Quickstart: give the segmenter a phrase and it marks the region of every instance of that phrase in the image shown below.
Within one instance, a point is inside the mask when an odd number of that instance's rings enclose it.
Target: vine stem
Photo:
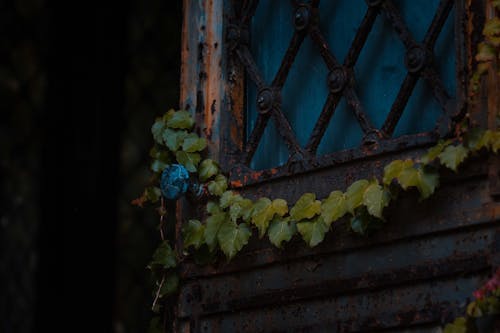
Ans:
[[[164,273],[161,280],[156,293],[155,298],[152,304],[152,311],[154,311],[156,304],[158,301],[160,297],[160,295],[161,289],[164,283],[166,274]]]
[[[165,236],[163,230],[163,229],[165,222],[166,209],[165,200],[162,196],[161,198],[160,217],[160,223],[159,228],[161,240],[163,241],[165,240]]]

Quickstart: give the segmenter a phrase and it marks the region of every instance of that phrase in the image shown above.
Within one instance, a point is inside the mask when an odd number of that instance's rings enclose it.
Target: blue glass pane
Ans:
[[[367,115],[376,128],[380,128],[385,120],[407,73],[404,63],[405,47],[383,13],[377,18],[354,68],[356,80],[356,92]],[[305,145],[320,114],[328,94],[326,79],[329,72],[315,45],[307,36],[298,53],[282,91],[282,108],[291,125],[300,144]],[[293,9],[289,1],[261,0],[252,21],[250,49],[266,83],[272,82],[293,34]],[[364,0],[338,0],[334,1],[323,1],[320,6],[320,29],[327,40],[332,53],[342,64],[368,7]],[[394,133],[394,137],[431,130],[442,112],[441,108],[432,96],[432,91],[427,83],[420,78],[412,94]],[[329,124],[318,149],[319,155],[359,146],[363,137],[363,133],[349,106],[342,97]],[[454,30],[454,11],[452,11],[437,41],[435,48],[435,64],[449,94],[454,97],[456,88]],[[415,39],[422,41],[438,6],[439,0],[418,1],[402,0],[395,3]],[[271,118],[251,165],[255,169],[264,169],[281,165],[288,160],[288,151]],[[256,105],[256,89],[250,79],[247,83],[247,132],[251,133],[257,116]]]

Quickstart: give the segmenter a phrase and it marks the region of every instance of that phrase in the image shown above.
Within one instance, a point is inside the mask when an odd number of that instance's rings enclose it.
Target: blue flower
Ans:
[[[189,177],[189,173],[183,165],[177,164],[173,164],[166,167],[162,173],[160,183],[160,187],[163,197],[167,199],[174,200],[180,198],[187,191],[190,184]]]

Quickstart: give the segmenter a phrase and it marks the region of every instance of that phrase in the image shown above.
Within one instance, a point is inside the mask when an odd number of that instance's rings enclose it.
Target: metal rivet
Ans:
[[[310,13],[308,7],[304,6],[300,6],[296,11],[294,17],[294,24],[296,29],[298,30],[302,30],[306,28],[308,26],[310,18]]]
[[[347,74],[343,67],[338,67],[336,68],[335,68],[329,73],[328,78],[328,85],[331,92],[335,93],[339,92],[343,90],[347,82]]]
[[[273,103],[273,95],[272,91],[268,88],[265,88],[258,93],[257,100],[257,104],[260,113],[264,114],[270,111],[271,108]]]
[[[424,48],[420,46],[412,47],[406,54],[405,59],[405,64],[409,72],[414,73],[418,72],[424,68],[427,63],[428,58],[428,54]]]

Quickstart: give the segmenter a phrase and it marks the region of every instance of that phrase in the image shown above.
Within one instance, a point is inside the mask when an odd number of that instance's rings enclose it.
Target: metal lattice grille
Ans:
[[[257,98],[256,105],[258,114],[243,151],[242,161],[246,166],[250,164],[271,117],[280,135],[286,144],[290,154],[290,161],[314,161],[320,143],[341,99],[344,98],[363,132],[362,144],[365,150],[382,145],[391,145],[395,128],[418,81],[422,79],[431,89],[433,97],[444,111],[431,135],[436,137],[443,134],[449,126],[451,119],[459,114],[456,101],[448,93],[432,60],[434,56],[434,47],[444,25],[454,5],[454,0],[441,0],[435,13],[428,13],[434,16],[421,43],[413,37],[397,6],[391,0],[377,0],[367,1],[367,9],[348,51],[343,61],[339,60],[329,47],[328,42],[319,26],[319,0],[313,0],[307,3],[292,1],[291,8],[294,12],[293,21],[295,29],[279,68],[271,82],[265,81],[249,48],[249,25],[258,5],[258,0],[243,1],[237,16],[232,18],[232,23],[228,28],[228,40],[232,54],[243,64],[250,80],[254,82],[257,88]],[[366,112],[356,90],[354,68],[378,15],[383,15],[390,23],[394,31],[403,44],[406,52],[404,61],[407,73],[387,116],[381,127],[376,127]],[[282,89],[299,50],[305,38],[310,38],[317,48],[329,72],[327,79],[329,91],[323,108],[305,145],[300,144],[282,108]]]

